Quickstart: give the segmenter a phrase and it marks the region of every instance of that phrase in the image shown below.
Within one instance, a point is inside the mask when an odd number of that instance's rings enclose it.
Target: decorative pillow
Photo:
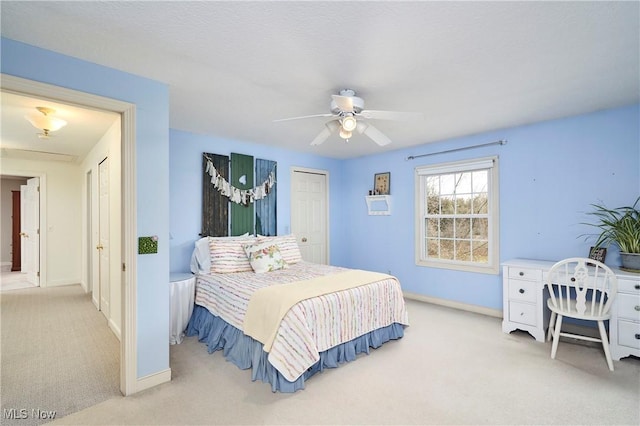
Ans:
[[[211,267],[210,269],[211,273],[223,273],[244,272],[253,271],[243,247],[244,244],[250,244],[255,241],[255,237],[250,236],[239,238],[235,237],[227,238],[209,238]]]
[[[287,264],[294,264],[300,262],[302,259],[301,253],[297,241],[295,234],[288,234],[290,235],[267,237],[263,236],[259,236],[257,243],[269,242],[274,245],[277,245],[283,258]]]
[[[194,251],[192,253],[190,264],[190,270],[195,274],[206,274],[211,273],[210,243],[211,239],[241,239],[254,238],[247,233],[246,233],[240,236],[214,237],[203,237],[195,241]]]
[[[244,244],[244,251],[253,270],[257,273],[269,272],[286,268],[286,263],[282,256],[278,246],[268,242],[262,242],[264,243],[248,244]]]

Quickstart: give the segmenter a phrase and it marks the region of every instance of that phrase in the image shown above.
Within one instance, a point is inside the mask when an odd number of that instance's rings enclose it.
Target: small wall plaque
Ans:
[[[138,242],[138,254],[154,254],[158,252],[158,236],[150,236],[148,237],[139,237]]]

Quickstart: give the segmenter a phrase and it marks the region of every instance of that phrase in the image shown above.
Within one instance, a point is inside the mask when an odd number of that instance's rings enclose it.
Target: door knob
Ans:
[[[101,250],[103,249],[103,246],[100,244],[96,246],[96,249]]]
[[[303,242],[307,242],[307,238],[305,237],[303,237],[301,241]]]

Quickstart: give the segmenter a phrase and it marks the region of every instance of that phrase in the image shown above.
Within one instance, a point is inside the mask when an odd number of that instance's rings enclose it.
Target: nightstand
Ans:
[[[194,305],[195,289],[195,276],[190,273],[170,273],[170,344],[178,344],[182,342],[185,330],[192,314]]]

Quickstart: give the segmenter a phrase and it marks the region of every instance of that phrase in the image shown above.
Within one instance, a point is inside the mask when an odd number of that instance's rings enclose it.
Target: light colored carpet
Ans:
[[[204,345],[192,337],[186,338],[182,344],[171,346],[170,357],[173,378],[171,382],[129,397],[118,397],[58,420],[54,424],[212,424],[229,425],[280,424],[295,425],[318,424],[338,425],[383,424],[509,424],[640,425],[640,359],[630,358],[615,363],[615,372],[609,372],[601,349],[561,341],[556,360],[550,360],[550,343],[538,343],[524,332],[502,333],[499,319],[408,300],[411,325],[401,340],[388,343],[353,362],[317,375],[307,382],[306,389],[292,394],[272,393],[268,384],[250,381],[250,374],[225,361],[220,352],[209,355]]]
[[[35,415],[33,410],[56,411],[56,419],[119,395],[119,341],[108,327],[106,319],[93,305],[89,294],[85,294],[80,285],[62,287],[34,288],[6,292],[0,295],[1,342],[0,375],[2,416],[0,424],[35,425],[48,421]]]

